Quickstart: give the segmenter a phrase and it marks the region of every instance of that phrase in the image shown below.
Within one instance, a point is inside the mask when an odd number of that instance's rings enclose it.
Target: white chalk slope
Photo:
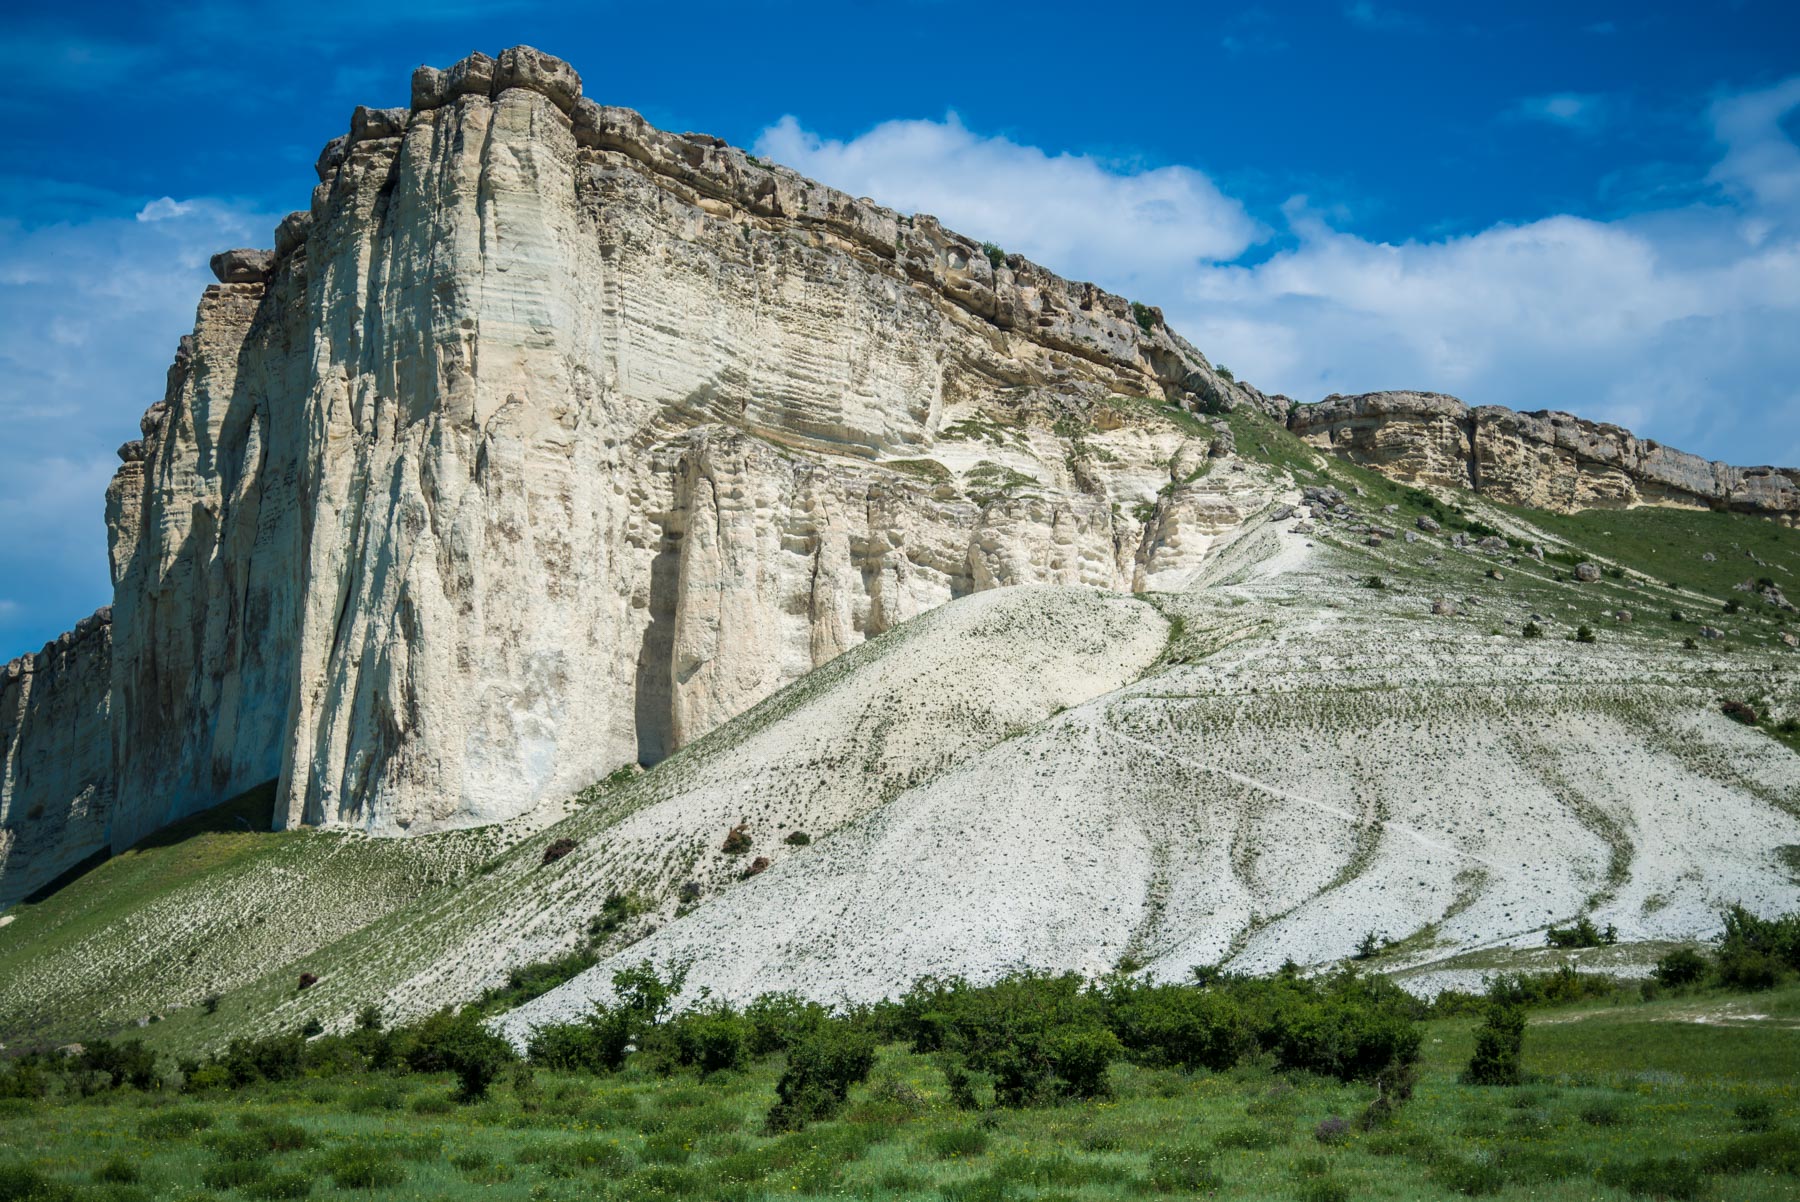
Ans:
[[[1023,966],[1097,973],[1134,961],[1171,980],[1202,964],[1266,971],[1290,956],[1310,965],[1343,959],[1369,930],[1396,942],[1378,966],[1428,983],[1433,968],[1478,950],[1542,946],[1544,926],[1587,912],[1630,942],[1696,938],[1714,930],[1718,906],[1737,899],[1763,911],[1795,907],[1800,895],[1774,849],[1800,842],[1800,757],[1718,713],[1719,673],[1701,676],[1664,649],[1615,639],[1594,647],[1489,634],[1476,622],[1433,620],[1419,594],[1355,588],[1359,552],[1254,522],[1190,590],[1154,599],[1177,624],[1166,654],[1149,665],[1147,626],[1109,632],[1133,670],[1030,729],[975,749],[958,723],[904,721],[940,700],[943,677],[904,665],[945,655],[923,631],[858,671],[884,674],[883,704],[852,719],[828,707],[774,718],[754,738],[768,749],[803,746],[816,722],[858,732],[855,769],[896,781],[880,764],[942,765],[878,804],[817,811],[816,842],[709,900],[553,992],[496,1021],[512,1039],[586,1011],[625,963],[689,964],[689,998],[702,986],[735,1001],[785,989],[828,1001],[876,999],[927,973],[990,977]],[[1055,603],[1149,612],[1148,603],[1069,589],[1003,590],[953,603],[932,618],[969,641],[959,659],[967,673],[1038,663],[1045,624],[1011,618]],[[740,761],[738,748],[699,748],[715,781],[789,765],[784,790],[803,798],[853,764],[786,753]],[[687,830],[707,806],[719,824],[734,810],[701,789],[637,819]],[[845,705],[868,705],[866,692],[838,687]],[[957,611],[978,608],[989,617],[976,631]]]

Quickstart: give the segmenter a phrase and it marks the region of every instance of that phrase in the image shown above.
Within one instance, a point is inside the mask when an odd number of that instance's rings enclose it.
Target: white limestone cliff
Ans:
[[[140,440],[127,444],[106,501],[115,597],[107,702],[112,803],[103,843],[117,849],[170,822],[278,776],[277,824],[345,825],[391,834],[506,820],[573,792],[622,763],[656,761],[818,665],[906,618],[970,592],[1017,583],[1076,583],[1123,589],[1182,579],[1265,493],[1204,475],[1212,432],[1194,412],[1286,405],[1219,375],[1153,311],[895,211],[838,193],[702,135],[671,135],[585,97],[567,64],[522,47],[416,74],[411,109],[360,110],[320,157],[311,207],[282,221],[272,251],[226,251]]]

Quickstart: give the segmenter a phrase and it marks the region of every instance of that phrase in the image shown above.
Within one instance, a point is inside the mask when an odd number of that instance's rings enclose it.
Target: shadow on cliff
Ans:
[[[272,830],[278,781],[271,779],[217,805],[153,832],[118,855],[175,845],[204,833],[260,833]],[[103,849],[76,864],[21,899],[21,904],[38,905],[114,857]]]

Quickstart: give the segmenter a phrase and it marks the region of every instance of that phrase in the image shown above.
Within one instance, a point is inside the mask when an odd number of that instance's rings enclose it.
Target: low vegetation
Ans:
[[[483,1025],[481,1005],[388,1030],[372,1006],[344,1033],[292,1032],[235,1041],[213,1056],[168,1062],[132,1039],[19,1055],[0,1070],[0,1199],[398,1197],[1075,1199],[1194,1194],[1301,1199],[1446,1196],[1783,1198],[1800,1188],[1793,1026],[1800,1020],[1800,914],[1765,920],[1733,906],[1714,954],[1677,948],[1642,985],[1573,970],[1495,977],[1481,994],[1449,992],[1426,1004],[1381,978],[1346,969],[1314,979],[1198,973],[1191,983],[1019,973],[989,985],[926,979],[896,1001],[838,1012],[791,995],[767,995],[739,1009],[705,997],[677,1013],[685,976],[642,964],[615,974],[613,999],[574,1024],[539,1028],[524,1057]],[[1756,1022],[1681,1021],[1734,1012],[1743,988],[1757,988]]]

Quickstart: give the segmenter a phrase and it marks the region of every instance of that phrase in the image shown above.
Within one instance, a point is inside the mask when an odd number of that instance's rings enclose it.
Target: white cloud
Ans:
[[[1607,98],[1597,94],[1570,92],[1561,92],[1523,99],[1516,108],[1517,116],[1583,132],[1594,132],[1604,125],[1610,115],[1611,105]]]
[[[1307,401],[1331,392],[1410,387],[1453,391],[1471,402],[1558,408],[1629,425],[1645,436],[1738,462],[1800,462],[1800,151],[1782,132],[1780,120],[1800,99],[1800,79],[1722,99],[1711,110],[1722,153],[1710,176],[1715,198],[1605,222],[1558,214],[1459,236],[1378,243],[1345,228],[1330,201],[1296,197],[1283,208],[1279,250],[1255,261],[1232,262],[1268,238],[1239,203],[1198,172],[1176,167],[1141,173],[1082,156],[1058,155],[973,133],[957,122],[892,122],[848,142],[822,142],[789,117],[764,135],[759,150],[836,186],[941,217],[949,226],[1164,308],[1174,325],[1244,378]]]
[[[1238,202],[1224,195],[1203,173],[1184,167],[1132,169],[1078,154],[1053,154],[1000,137],[978,136],[952,114],[943,121],[890,121],[849,142],[821,139],[787,116],[756,139],[755,151],[808,175],[908,211],[930,213],[961,233],[993,242],[1072,275],[1090,278],[1103,272],[1120,281],[1163,276],[1172,268],[1236,258],[1265,233]]]
[[[142,409],[161,397],[161,384],[180,335],[191,330],[195,305],[211,276],[206,264],[212,253],[232,246],[269,245],[275,218],[239,204],[211,198],[159,199],[146,204],[114,196],[105,207],[112,215],[84,222],[33,226],[0,221],[0,430],[0,577],[18,608],[0,614],[0,660],[45,639],[109,599],[103,514],[105,485],[117,463],[114,448],[137,435]],[[32,582],[29,595],[18,590],[20,581]]]
[[[150,202],[137,212],[136,220],[140,222],[155,222],[181,218],[190,215],[194,209],[195,201],[177,201],[170,197],[165,196]]]

